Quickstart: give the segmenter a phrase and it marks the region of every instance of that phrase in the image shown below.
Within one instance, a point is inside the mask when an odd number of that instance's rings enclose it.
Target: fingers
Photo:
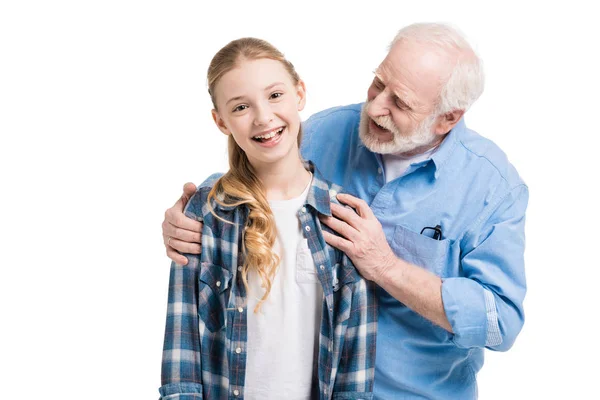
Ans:
[[[335,203],[331,203],[331,211],[334,216],[342,220],[347,223],[355,229],[360,229],[361,217],[353,210]]]
[[[199,232],[191,231],[179,228],[165,221],[163,223],[163,238],[165,246],[167,249],[167,255],[175,262],[183,261],[182,257],[178,257],[175,253],[180,252],[180,253],[199,254],[201,253],[201,236],[202,224],[197,221],[194,221],[190,219],[190,221],[198,223]],[[187,264],[187,258],[184,265]]]
[[[374,214],[366,202],[361,199],[355,197],[351,195],[341,193],[337,195],[337,199],[341,202],[348,205],[352,207],[357,211],[360,216],[367,218],[375,218]]]
[[[180,253],[195,254],[201,254],[201,244],[195,243],[191,243],[185,242],[168,236],[164,238],[167,249],[167,253],[171,249],[172,249]]]
[[[165,212],[165,222],[175,227],[185,230],[195,232],[201,232],[202,226],[200,222],[187,217],[183,214],[182,210],[177,209],[177,204]],[[163,224],[163,232],[165,228]],[[170,236],[176,236],[175,234]]]
[[[196,191],[197,190],[195,185],[191,182],[187,182],[183,187],[183,192],[182,196],[178,199],[172,208],[177,210],[183,212],[184,209],[187,203],[192,196]]]
[[[326,231],[322,231],[323,237],[328,244],[338,249],[347,254],[349,254],[353,246],[352,242],[349,241],[339,236],[334,235]]]
[[[166,220],[162,223],[163,237],[169,237],[180,240],[185,242],[194,243],[201,243],[201,237],[202,223],[198,222],[200,231],[195,231],[179,228],[171,224]]]
[[[182,265],[187,265],[188,261],[188,259],[184,256],[180,254],[176,251],[170,247],[167,247],[167,256],[173,261],[177,264]]]
[[[163,240],[166,248],[167,256],[176,263],[180,265],[187,265],[188,259],[180,253],[196,254],[200,254],[201,250],[201,235],[202,225],[200,222],[187,217],[183,213],[186,204],[196,191],[196,186],[192,183],[186,183],[183,188],[183,194],[174,205],[165,212],[165,218],[162,224]]]
[[[187,202],[196,191],[197,190],[196,185],[191,182],[187,182],[183,187],[183,190],[185,198],[186,199],[184,205],[188,203]]]
[[[359,232],[351,226],[345,222],[336,218],[332,217],[320,217],[321,222],[328,226],[333,230],[343,236],[343,237],[352,241],[356,240]]]

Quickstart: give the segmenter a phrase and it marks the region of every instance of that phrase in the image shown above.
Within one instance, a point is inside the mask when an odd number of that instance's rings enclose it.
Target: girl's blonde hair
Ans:
[[[208,206],[213,201],[224,206],[234,206],[245,205],[249,212],[243,236],[243,249],[245,260],[241,272],[244,285],[249,290],[247,276],[249,268],[255,270],[261,278],[265,292],[254,311],[258,311],[270,293],[273,279],[280,261],[273,249],[277,233],[273,214],[268,203],[262,183],[257,177],[245,153],[234,140],[233,135],[229,135],[228,143],[229,161],[229,171],[220,178],[214,185],[208,196]],[[215,95],[215,87],[223,75],[240,65],[245,60],[270,59],[281,62],[290,75],[294,84],[298,86],[300,79],[293,65],[287,61],[282,53],[269,43],[263,40],[254,38],[241,38],[231,42],[216,53],[211,62],[207,73],[208,89],[214,109],[218,111]],[[296,141],[300,147],[302,135],[301,127]]]

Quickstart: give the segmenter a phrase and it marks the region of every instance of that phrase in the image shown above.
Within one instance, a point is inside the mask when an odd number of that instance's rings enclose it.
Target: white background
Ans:
[[[246,35],[270,40],[294,63],[308,86],[308,101],[303,119],[324,108],[363,101],[374,70],[386,54],[386,46],[400,27],[417,21],[446,21],[464,31],[485,62],[488,83],[482,97],[466,115],[467,125],[500,144],[529,186],[531,195],[527,218],[526,266],[529,289],[526,301],[526,324],[514,347],[507,353],[486,352],[486,364],[479,375],[480,399],[588,398],[598,396],[598,246],[600,235],[597,165],[599,72],[597,19],[591,9],[571,0],[557,5],[550,2],[376,1],[346,2],[172,1],[11,1],[0,4],[0,216],[1,398],[124,399],[157,399],[169,270],[160,231],[164,211],[175,202],[185,181],[199,183],[210,173],[226,169],[225,139],[212,124],[205,74],[211,56],[229,41]]]

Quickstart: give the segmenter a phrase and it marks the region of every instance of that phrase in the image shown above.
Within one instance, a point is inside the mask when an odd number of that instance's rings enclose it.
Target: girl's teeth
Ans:
[[[275,136],[276,134],[281,133],[282,129],[281,127],[280,129],[279,129],[268,134],[263,136],[256,136],[256,138],[261,139],[269,139]]]

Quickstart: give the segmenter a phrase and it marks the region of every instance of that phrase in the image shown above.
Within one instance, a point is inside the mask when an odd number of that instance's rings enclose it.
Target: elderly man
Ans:
[[[341,235],[325,235],[326,242],[347,253],[363,276],[379,285],[379,320],[374,396],[379,399],[471,399],[477,397],[476,374],[483,365],[484,348],[505,351],[511,347],[523,324],[523,302],[526,290],[524,270],[524,226],[529,190],[502,151],[493,143],[466,127],[462,117],[483,91],[483,73],[480,61],[465,39],[452,28],[439,24],[415,24],[402,29],[395,38],[386,57],[376,70],[366,103],[335,108],[315,114],[304,125],[303,157],[313,161],[325,177],[358,196],[338,195],[340,201],[353,207],[357,212],[332,204],[333,216],[321,220]],[[200,251],[200,225],[182,216],[186,194],[166,214],[163,231],[168,254],[174,261],[184,264],[187,260],[177,252],[196,253]]]

